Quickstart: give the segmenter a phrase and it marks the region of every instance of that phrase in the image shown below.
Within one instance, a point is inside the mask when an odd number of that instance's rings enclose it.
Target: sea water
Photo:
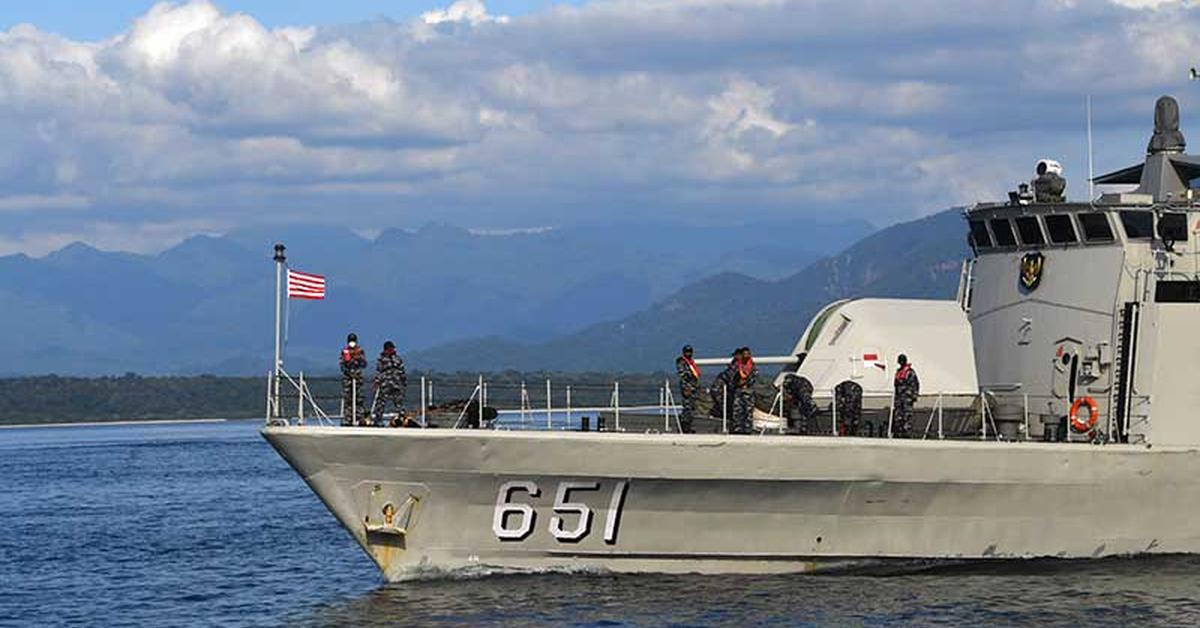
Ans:
[[[756,576],[689,576],[584,574],[464,574],[389,585],[297,476],[258,435],[259,422],[242,422],[0,429],[0,625],[234,625],[376,626],[391,625],[838,625],[921,624],[1194,625],[1200,622],[1200,558],[1174,557],[1088,561],[1016,561],[934,565],[822,575]]]

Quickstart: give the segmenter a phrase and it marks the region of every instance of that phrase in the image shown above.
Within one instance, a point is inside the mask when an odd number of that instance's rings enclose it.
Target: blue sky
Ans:
[[[95,2],[82,2],[78,0],[41,0],[34,2],[7,2],[0,14],[0,27],[7,28],[19,23],[31,23],[43,29],[75,39],[98,40],[118,34],[127,28],[130,22],[142,15],[155,3],[142,0],[106,0]],[[225,10],[249,13],[264,24],[271,27],[294,25],[328,25],[358,22],[383,17],[398,20],[411,18],[438,6],[437,2],[405,0],[384,1],[376,0],[264,0],[243,1],[228,0],[215,3]],[[489,6],[509,15],[519,15],[571,0],[493,0]]]
[[[1072,199],[1086,193],[1084,96],[1093,94],[1098,172],[1130,165],[1143,153],[1156,97],[1167,92],[1180,98],[1184,133],[1200,143],[1200,84],[1187,81],[1187,68],[1200,63],[1200,5],[1180,0],[689,0],[597,0],[581,3],[467,0],[415,3],[282,1],[145,3],[45,1],[6,6],[0,38],[0,253],[42,254],[78,239],[106,249],[154,252],[191,235],[279,224],[338,224],[365,232],[442,221],[473,228],[505,229],[636,220],[712,225],[798,217],[864,219],[881,226],[974,201],[1002,199],[1046,156],[1065,164]]]

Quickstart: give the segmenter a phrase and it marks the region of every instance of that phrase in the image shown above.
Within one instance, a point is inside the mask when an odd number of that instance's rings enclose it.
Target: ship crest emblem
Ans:
[[[1044,256],[1039,252],[1032,252],[1024,255],[1021,260],[1019,277],[1020,285],[1025,289],[1029,291],[1035,290],[1039,285],[1042,277],[1044,266]]]

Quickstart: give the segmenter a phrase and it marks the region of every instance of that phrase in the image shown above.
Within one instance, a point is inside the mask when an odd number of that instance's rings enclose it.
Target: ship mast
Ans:
[[[275,243],[274,248],[274,255],[273,259],[276,265],[275,317],[274,344],[274,358],[272,372],[272,385],[273,401],[270,418],[277,418],[280,414],[280,383],[282,367],[282,357],[281,353],[282,345],[282,327],[281,323],[282,313],[283,285],[283,276],[286,259],[285,253],[286,247],[281,243]]]

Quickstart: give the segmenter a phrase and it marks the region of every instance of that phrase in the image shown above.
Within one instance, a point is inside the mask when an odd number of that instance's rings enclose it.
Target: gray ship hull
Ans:
[[[443,429],[413,430],[269,425],[262,434],[295,469],[392,582],[433,570],[486,569],[597,569],[624,572],[799,572],[878,559],[974,559],[1039,557],[1079,558],[1150,553],[1192,553],[1200,550],[1200,525],[1192,520],[1200,506],[1200,451],[1190,447],[894,440],[855,438],[492,431]]]

